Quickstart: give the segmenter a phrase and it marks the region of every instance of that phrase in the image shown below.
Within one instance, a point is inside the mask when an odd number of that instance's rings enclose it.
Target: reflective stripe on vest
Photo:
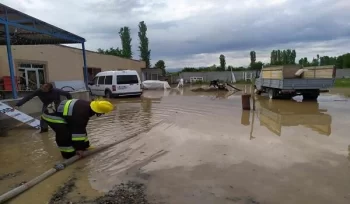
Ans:
[[[49,122],[54,123],[58,123],[65,124],[66,122],[62,117],[54,116],[45,114],[44,112],[41,116],[41,118]]]
[[[74,152],[75,150],[72,146],[64,147],[60,146],[59,148],[61,152]]]
[[[57,109],[57,112],[63,113],[63,116],[71,116],[73,112],[73,110],[74,104],[79,100],[77,99],[72,99],[70,100],[65,100],[61,102]]]
[[[85,133],[83,134],[72,134],[72,141],[88,141],[87,136],[87,134]]]

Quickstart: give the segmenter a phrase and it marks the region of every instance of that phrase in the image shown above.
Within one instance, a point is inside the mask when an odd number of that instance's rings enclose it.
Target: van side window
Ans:
[[[139,83],[137,75],[117,75],[117,84],[137,84]]]
[[[105,80],[105,76],[100,76],[98,82],[99,85],[103,85]]]
[[[93,80],[93,84],[96,85],[97,85],[98,79],[100,77],[95,77]]]
[[[112,76],[106,76],[105,81],[105,85],[112,85]]]

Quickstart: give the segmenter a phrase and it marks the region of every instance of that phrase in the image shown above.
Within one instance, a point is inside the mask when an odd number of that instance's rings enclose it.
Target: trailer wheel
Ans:
[[[276,99],[276,90],[274,89],[269,89],[268,93],[269,99]]]
[[[312,101],[317,100],[317,99],[319,95],[319,94],[314,93],[312,94],[303,94],[303,101]]]

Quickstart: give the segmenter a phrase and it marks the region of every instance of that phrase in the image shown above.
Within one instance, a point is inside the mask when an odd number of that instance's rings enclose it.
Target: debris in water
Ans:
[[[54,204],[69,203],[67,200],[67,196],[75,187],[75,183],[76,179],[75,177],[71,177],[67,182],[62,185],[64,186],[59,187],[59,189],[54,193],[49,202],[49,204]]]
[[[86,202],[84,203],[105,204],[149,204],[151,203],[147,201],[145,193],[145,186],[142,184],[130,181],[126,184],[122,183],[118,185],[117,185],[110,191],[105,195],[94,200],[95,201]]]
[[[24,172],[21,170],[19,171],[17,171],[13,173],[3,174],[5,175],[0,175],[0,181],[10,178],[16,177],[17,176],[22,173]]]
[[[12,188],[16,188],[25,184],[26,182],[27,184],[27,181],[23,181],[20,183],[18,183],[10,187]]]
[[[194,88],[190,90],[193,92],[210,92],[225,91],[229,91],[226,89],[220,89],[212,87],[201,87],[197,88]]]
[[[71,178],[62,186],[55,192],[49,202],[49,204],[73,203],[76,204],[152,204],[146,200],[145,187],[143,184],[129,181],[127,184],[122,183],[116,186],[106,194],[93,200],[87,200],[87,198],[83,196],[77,201],[70,200],[67,195],[73,191],[76,187],[75,183],[76,181],[76,177]]]

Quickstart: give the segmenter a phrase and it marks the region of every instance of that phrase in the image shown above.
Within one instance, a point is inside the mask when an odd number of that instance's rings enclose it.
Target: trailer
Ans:
[[[335,79],[336,70],[333,65],[329,66],[323,66],[307,67],[303,68],[298,65],[285,65],[281,66],[267,67],[262,68],[258,78],[255,79],[255,84],[254,86],[256,94],[267,93],[270,99],[289,99],[297,95],[302,95],[304,100],[316,100],[319,95],[321,90],[326,90],[330,88],[334,85]]]

